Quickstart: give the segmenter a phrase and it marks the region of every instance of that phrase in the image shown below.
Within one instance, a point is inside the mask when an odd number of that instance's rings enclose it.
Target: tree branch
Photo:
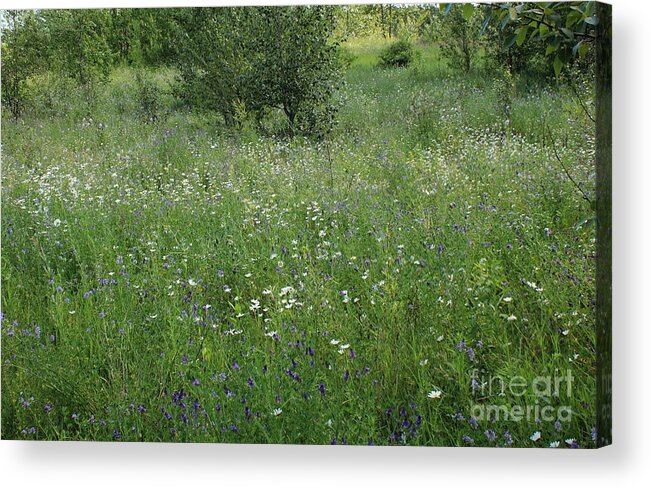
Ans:
[[[557,160],[568,178],[581,194],[584,199],[588,202],[591,207],[593,206],[593,201],[585,192],[581,187],[574,179],[569,172],[567,168],[560,157],[557,151],[554,139],[552,133],[551,128],[547,127],[554,155]]]
[[[596,121],[592,115],[589,112],[583,101],[582,101],[577,89],[572,79],[568,77],[568,83],[574,93],[575,96],[585,113],[592,123],[596,123]]]

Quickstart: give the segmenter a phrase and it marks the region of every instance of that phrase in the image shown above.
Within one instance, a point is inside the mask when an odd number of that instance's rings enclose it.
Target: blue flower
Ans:
[[[503,436],[505,440],[505,445],[510,445],[514,442],[513,441],[512,437],[509,431],[508,430],[504,432]]]

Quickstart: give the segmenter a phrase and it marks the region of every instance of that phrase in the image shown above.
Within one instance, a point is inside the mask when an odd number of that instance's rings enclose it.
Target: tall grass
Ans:
[[[569,94],[554,85],[530,94],[515,87],[505,122],[503,84],[485,73],[460,78],[434,62],[436,51],[425,49],[420,65],[395,71],[375,68],[378,45],[351,44],[354,58],[344,87],[338,128],[330,139],[322,142],[226,132],[216,116],[176,107],[171,92],[174,74],[168,70],[143,75],[158,93],[157,117],[144,121],[134,70],[121,69],[91,97],[78,91],[50,92],[51,109],[35,107],[22,121],[2,121],[2,438],[154,441],[523,446],[593,446],[591,430],[595,420],[594,341],[594,236],[591,228],[577,227],[592,211],[555,160],[545,126],[555,135],[556,150],[589,194],[593,187],[591,132]],[[534,409],[520,420],[479,417],[481,407]],[[571,389],[536,390],[536,377],[564,378],[572,373]],[[524,391],[496,386],[514,379],[527,385]],[[58,88],[54,84],[38,87],[42,94]]]

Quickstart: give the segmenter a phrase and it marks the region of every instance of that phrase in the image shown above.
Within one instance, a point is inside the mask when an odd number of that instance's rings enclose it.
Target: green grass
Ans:
[[[435,51],[424,46],[420,65],[396,71],[375,68],[380,43],[359,41],[348,46],[357,55],[346,77],[338,128],[329,142],[227,133],[214,115],[192,113],[176,106],[170,90],[175,73],[163,70],[152,75],[162,92],[160,117],[153,124],[142,121],[132,69],[121,68],[91,97],[51,85],[36,87],[53,107],[35,104],[22,121],[2,120],[2,438],[154,441],[464,445],[505,445],[533,446],[574,438],[581,447],[592,447],[591,429],[595,422],[594,335],[594,232],[577,225],[592,212],[556,161],[543,120],[553,135],[558,153],[589,194],[594,186],[592,136],[573,97],[555,85],[536,91],[513,89],[506,118],[503,81],[481,72],[461,77],[439,66]],[[538,408],[521,421],[472,419],[479,406]],[[534,392],[535,377],[563,378],[569,369],[573,378],[571,388]],[[526,383],[525,391],[495,388],[501,380]],[[529,439],[538,430],[541,440]]]

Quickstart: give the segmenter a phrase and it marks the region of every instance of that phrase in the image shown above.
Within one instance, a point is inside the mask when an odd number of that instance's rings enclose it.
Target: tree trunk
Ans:
[[[596,6],[599,22],[597,30],[596,97],[596,216],[597,260],[596,332],[597,340],[596,348],[597,356],[596,366],[597,384],[596,400],[597,404],[597,447],[608,445],[612,442],[612,291],[612,193],[611,176],[612,154],[612,49],[611,6],[597,2]]]
[[[288,134],[290,138],[295,136],[295,130],[294,123],[296,114],[294,111],[290,110],[288,106],[284,105],[283,109],[286,116],[288,120]]]

